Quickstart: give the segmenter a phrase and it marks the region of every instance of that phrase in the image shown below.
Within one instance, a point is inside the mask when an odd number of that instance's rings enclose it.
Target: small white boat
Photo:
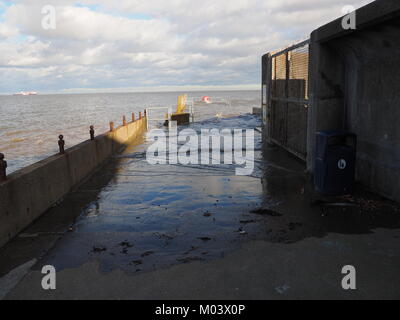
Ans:
[[[20,92],[12,94],[15,96],[24,96],[37,95],[38,93],[34,91],[26,92],[22,91]]]

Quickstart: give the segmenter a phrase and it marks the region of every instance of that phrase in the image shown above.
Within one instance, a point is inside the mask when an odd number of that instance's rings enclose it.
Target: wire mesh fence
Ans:
[[[309,75],[309,42],[308,40],[273,54],[269,54],[263,57],[263,110],[263,120],[271,142],[278,144],[302,159],[306,159],[307,121],[307,111],[309,103],[308,97]]]

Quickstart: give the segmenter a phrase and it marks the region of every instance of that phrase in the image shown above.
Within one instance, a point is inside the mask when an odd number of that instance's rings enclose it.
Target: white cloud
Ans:
[[[152,86],[161,88],[178,86],[215,85],[256,85],[260,80],[260,58],[263,53],[280,48],[294,41],[306,38],[313,29],[341,15],[341,7],[351,4],[358,7],[372,0],[225,0],[204,0],[200,1],[184,0],[119,0],[82,0],[75,6],[74,1],[58,0],[49,1],[56,7],[57,30],[44,30],[41,26],[41,7],[50,3],[43,0],[25,0],[9,2],[0,1],[0,92],[12,92],[24,89],[41,91],[66,90],[73,88],[123,88]]]

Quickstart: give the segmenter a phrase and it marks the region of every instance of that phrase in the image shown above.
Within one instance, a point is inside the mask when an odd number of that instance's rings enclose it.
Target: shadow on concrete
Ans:
[[[262,182],[264,199],[263,200],[263,207],[268,208],[278,213],[267,218],[266,225],[266,240],[277,242],[291,243],[312,237],[322,238],[330,233],[349,234],[368,234],[379,228],[388,229],[400,229],[400,205],[370,192],[358,183],[353,196],[333,197],[325,197],[315,192],[313,184],[309,176],[305,172],[305,165],[290,154],[276,146],[268,146],[264,151],[264,164]]]
[[[73,231],[73,226],[77,218],[83,213],[85,208],[90,204],[95,203],[102,189],[110,183],[114,178],[118,170],[118,165],[121,160],[118,155],[126,149],[142,144],[144,140],[144,136],[140,136],[127,144],[120,143],[115,140],[112,140],[114,150],[118,150],[118,152],[109,157],[101,166],[97,168],[83,181],[68,194],[56,204],[36,220],[0,249],[0,278],[11,270],[29,261],[40,259],[45,253],[49,251],[62,236],[68,232]]]

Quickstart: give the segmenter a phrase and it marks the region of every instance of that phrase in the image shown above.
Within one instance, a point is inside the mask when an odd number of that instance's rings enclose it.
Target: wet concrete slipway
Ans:
[[[324,199],[313,193],[311,185],[304,173],[304,164],[276,147],[268,147],[263,157],[261,151],[261,136],[256,130],[255,169],[251,176],[236,176],[234,166],[176,165],[150,165],[146,160],[146,152],[149,142],[143,141],[129,147],[78,189],[53,208],[0,251],[0,297],[7,299],[293,299],[310,298],[315,299],[400,298],[400,211],[396,204],[360,190],[354,196],[335,199]],[[260,128],[260,121],[256,116],[246,114],[227,118],[212,118],[189,125],[198,132],[202,128]],[[54,265],[57,271],[57,290],[46,291],[41,288],[41,270],[44,265]],[[344,291],[342,287],[342,268],[346,265],[353,265],[357,271],[357,290]]]

